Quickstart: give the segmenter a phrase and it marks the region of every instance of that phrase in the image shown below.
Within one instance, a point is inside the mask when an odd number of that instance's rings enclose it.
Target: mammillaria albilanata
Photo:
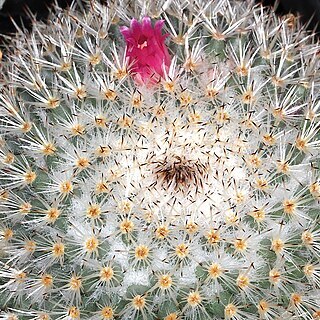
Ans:
[[[306,32],[293,15],[280,18],[250,1],[222,0],[176,0],[146,1],[114,0],[103,6],[92,0],[83,11],[74,5],[66,13],[57,8],[48,24],[36,22],[30,34],[19,33],[12,41],[10,51],[3,61],[0,100],[1,163],[0,168],[0,319],[73,319],[140,319],[147,320],[204,319],[320,319],[319,151],[320,147],[319,46],[315,38]]]

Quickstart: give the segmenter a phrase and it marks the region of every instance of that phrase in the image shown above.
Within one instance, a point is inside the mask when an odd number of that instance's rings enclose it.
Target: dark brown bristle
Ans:
[[[154,172],[157,178],[158,182],[160,182],[164,188],[168,188],[172,186],[175,191],[188,191],[191,187],[195,187],[199,188],[203,185],[203,181],[207,174],[207,166],[203,164],[198,160],[189,160],[184,157],[175,156],[171,159],[166,159],[166,161],[160,161],[155,164]]]

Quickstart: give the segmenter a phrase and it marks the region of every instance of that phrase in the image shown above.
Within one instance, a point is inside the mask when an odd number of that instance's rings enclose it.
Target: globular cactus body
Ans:
[[[67,12],[56,10],[49,25],[36,22],[30,35],[19,34],[12,42],[12,51],[3,62],[0,101],[1,158],[0,223],[0,297],[2,308],[0,319],[144,319],[237,319],[320,319],[319,292],[320,287],[319,170],[320,127],[319,122],[319,47],[314,37],[305,32],[295,17],[278,18],[272,13],[252,3],[227,0],[211,1],[120,1],[106,6],[93,2],[82,12],[73,7]]]

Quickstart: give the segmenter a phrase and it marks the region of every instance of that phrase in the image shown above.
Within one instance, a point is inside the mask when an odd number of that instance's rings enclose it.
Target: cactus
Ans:
[[[3,59],[0,101],[1,163],[0,185],[0,319],[73,319],[105,320],[110,319],[160,320],[195,319],[320,319],[319,151],[320,147],[319,46],[315,37],[306,32],[295,16],[277,17],[270,11],[249,1],[224,0],[210,1],[199,0],[149,1],[116,0],[104,6],[92,0],[81,10],[74,4],[67,12],[55,7],[49,23],[36,22],[30,35],[20,30]],[[150,49],[150,36],[156,47]]]

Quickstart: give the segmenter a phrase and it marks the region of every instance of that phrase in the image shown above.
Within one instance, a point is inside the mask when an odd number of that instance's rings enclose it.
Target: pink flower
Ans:
[[[129,59],[129,65],[131,65],[130,71],[133,75],[136,82],[140,84],[153,84],[160,80],[164,73],[163,68],[168,68],[171,60],[168,50],[165,44],[165,40],[169,34],[162,34],[162,28],[164,24],[164,20],[158,20],[152,28],[151,19],[148,17],[144,17],[140,23],[136,19],[132,19],[130,28],[123,26],[119,29],[126,40],[127,48],[126,55]]]

